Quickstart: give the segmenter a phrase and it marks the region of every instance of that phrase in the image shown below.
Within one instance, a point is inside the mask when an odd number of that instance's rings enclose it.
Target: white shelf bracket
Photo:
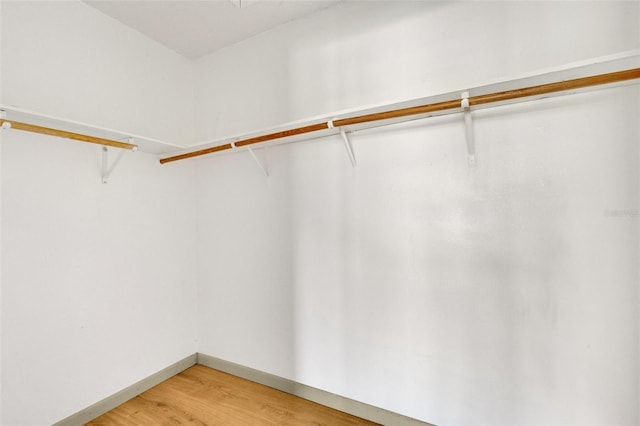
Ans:
[[[475,143],[473,127],[473,121],[472,119],[469,101],[469,92],[467,91],[461,94],[461,107],[463,110],[465,125],[465,135],[468,154],[468,163],[469,167],[473,168],[476,164],[475,153]]]
[[[351,144],[351,142],[346,132],[342,130],[340,130],[340,134],[342,138],[350,160],[351,164],[354,169],[357,165],[354,153]]]
[[[356,160],[351,143],[348,134],[344,130],[340,128],[339,131],[343,141],[346,150],[353,168],[356,168],[357,165]],[[333,120],[329,120],[327,124],[330,129],[334,129]]]
[[[268,161],[268,156],[267,158],[265,154],[265,159],[264,163],[260,160],[251,147],[247,147],[248,152],[250,153],[252,157],[260,168],[264,175],[267,177],[269,176]],[[266,149],[268,148],[264,148],[265,153],[266,155]]]
[[[3,121],[1,128],[4,129],[10,129],[11,127],[11,122],[5,121]],[[7,114],[5,110],[0,110],[0,119],[4,119],[3,120],[7,118]]]
[[[124,155],[126,151],[125,149],[121,149],[118,155],[109,168],[108,161],[108,148],[105,146],[103,146],[102,151],[102,168],[101,166],[102,174],[102,183],[104,184],[108,183],[109,176],[111,175],[117,165],[120,161]],[[133,138],[127,138],[127,142],[133,144],[134,140]]]

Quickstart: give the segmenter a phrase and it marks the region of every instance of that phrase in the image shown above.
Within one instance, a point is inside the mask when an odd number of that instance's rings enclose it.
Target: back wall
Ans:
[[[247,153],[198,160],[199,351],[437,424],[635,424],[639,422],[638,353],[638,87],[633,86],[474,112],[478,168],[468,169],[462,116],[449,116],[352,134],[359,167],[352,169],[339,136],[256,151],[269,159],[271,175],[266,179]],[[462,89],[468,85],[640,47],[638,2],[351,2],[274,30],[199,60],[197,107],[200,136],[226,135],[365,104]]]

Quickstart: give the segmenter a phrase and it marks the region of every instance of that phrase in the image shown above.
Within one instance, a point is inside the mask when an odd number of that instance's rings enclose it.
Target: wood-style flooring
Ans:
[[[277,390],[200,365],[196,365],[154,387],[88,423],[88,425],[223,425],[228,426],[279,425],[302,426],[310,425],[319,426],[376,425],[371,422],[350,415]]]

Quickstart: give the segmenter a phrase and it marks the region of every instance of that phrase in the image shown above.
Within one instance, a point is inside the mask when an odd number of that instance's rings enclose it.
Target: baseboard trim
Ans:
[[[53,426],[80,426],[115,408],[125,402],[196,364],[198,357],[196,353],[187,357],[116,393],[74,414],[54,424]]]
[[[311,401],[370,421],[384,425],[403,426],[434,426],[425,422],[390,411],[315,388],[278,376],[238,364],[201,353],[195,353],[104,399],[54,424],[53,426],[81,426],[179,373],[196,364],[216,369]]]
[[[197,353],[197,364],[205,366],[231,374],[317,403],[382,425],[405,426],[434,426],[428,423],[393,412],[318,389],[287,379],[258,370],[201,353]]]

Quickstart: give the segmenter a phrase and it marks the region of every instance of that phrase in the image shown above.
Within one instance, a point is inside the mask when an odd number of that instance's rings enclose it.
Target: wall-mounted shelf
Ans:
[[[465,113],[466,123],[470,122],[470,111],[557,96],[637,83],[640,78],[640,51],[636,50],[541,71],[516,78],[479,85],[437,95],[336,113],[290,123],[270,129],[206,142],[163,156],[159,162],[165,163],[224,152],[244,151],[249,147],[268,146],[349,133],[371,128],[449,114]],[[467,94],[468,104],[462,105],[462,93]],[[469,134],[466,141],[469,147]],[[473,154],[470,149],[470,162]]]
[[[131,149],[130,144],[136,145],[138,151],[159,155],[165,155],[178,149],[184,149],[184,146],[179,145],[119,130],[111,129],[32,111],[9,105],[0,105],[0,110],[5,112],[0,120],[4,119],[10,123],[16,122],[11,128],[39,133],[86,142],[101,144],[118,148]],[[99,140],[104,139],[104,143]]]
[[[135,145],[143,152],[155,154],[161,157],[160,164],[223,152],[246,151],[251,148],[301,141],[335,135],[342,137],[352,165],[356,167],[356,161],[348,135],[361,130],[449,114],[465,113],[470,163],[474,154],[470,126],[470,112],[474,110],[599,89],[637,83],[640,78],[640,49],[532,73],[527,75],[425,97],[349,110],[298,121],[269,129],[200,143],[193,145],[172,143],[131,133],[49,115],[9,105],[0,105],[4,116],[0,120],[3,128],[10,128],[9,124],[14,123],[13,129],[29,131],[121,148],[130,149]],[[266,167],[258,161],[266,175]]]

